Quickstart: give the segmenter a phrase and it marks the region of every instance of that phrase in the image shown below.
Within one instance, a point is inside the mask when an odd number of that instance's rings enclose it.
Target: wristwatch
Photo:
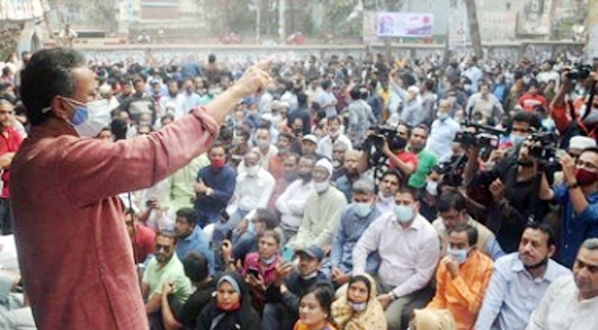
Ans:
[[[388,293],[388,294],[392,301],[396,300],[398,298],[395,293],[391,291],[391,292]]]
[[[577,181],[571,184],[567,184],[567,188],[570,189],[572,189],[580,187],[579,183]]]

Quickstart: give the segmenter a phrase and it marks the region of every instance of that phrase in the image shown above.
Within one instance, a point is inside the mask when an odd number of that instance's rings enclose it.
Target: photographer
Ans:
[[[554,201],[563,207],[561,238],[561,247],[558,252],[557,261],[570,268],[575,260],[577,252],[583,241],[588,238],[598,236],[598,148],[592,147],[584,150],[579,156],[577,162],[568,154],[562,155],[559,160],[563,170],[564,184],[550,188],[546,176],[542,175],[542,183],[540,193],[540,199],[547,201]]]
[[[491,197],[487,204],[488,210],[488,226],[495,234],[500,244],[506,253],[510,253],[516,251],[519,243],[519,239],[526,224],[530,217],[541,221],[546,211],[546,203],[540,201],[538,194],[540,188],[541,176],[538,169],[539,161],[530,155],[531,140],[525,140],[519,149],[517,155],[507,157],[490,170],[477,172],[479,153],[479,148],[476,144],[470,147],[469,156],[464,175],[464,179],[468,187],[483,194],[489,190]]]
[[[563,139],[562,147],[566,148],[570,139],[574,136],[583,135],[595,138],[598,136],[598,97],[594,96],[590,114],[584,116],[586,111],[589,94],[574,100],[567,100],[568,95],[574,90],[575,84],[575,80],[580,80],[587,89],[593,88],[596,92],[596,84],[598,81],[598,73],[589,71],[591,68],[582,66],[571,70],[567,70],[562,74],[560,87],[555,97],[550,105],[550,112],[558,130]],[[569,108],[573,106],[573,111]]]
[[[391,168],[397,168],[402,173],[404,177],[407,177],[414,173],[417,168],[418,161],[417,157],[414,153],[405,150],[409,133],[407,126],[404,124],[399,124],[397,128],[397,134],[393,142],[389,144],[388,140],[385,136],[382,151],[383,155],[387,157],[389,161],[388,166]]]

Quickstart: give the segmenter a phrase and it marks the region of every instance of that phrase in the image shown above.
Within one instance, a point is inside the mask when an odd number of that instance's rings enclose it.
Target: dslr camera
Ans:
[[[566,73],[566,77],[571,80],[583,80],[589,77],[590,73],[593,71],[593,67],[591,65],[583,64],[576,64],[570,71]]]

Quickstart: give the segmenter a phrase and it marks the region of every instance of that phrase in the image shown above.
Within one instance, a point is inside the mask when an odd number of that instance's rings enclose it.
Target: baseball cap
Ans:
[[[302,141],[309,141],[315,144],[318,144],[318,141],[316,136],[312,134],[307,134],[309,135],[305,135],[302,139]]]
[[[295,254],[304,254],[312,258],[318,259],[320,261],[324,258],[324,254],[323,250],[319,247],[315,245],[312,245],[304,249],[297,250]]]

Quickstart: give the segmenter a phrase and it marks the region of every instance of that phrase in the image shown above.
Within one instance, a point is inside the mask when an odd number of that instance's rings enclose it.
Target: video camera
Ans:
[[[555,133],[543,132],[531,134],[530,139],[532,144],[529,150],[530,156],[536,159],[541,166],[550,171],[557,171],[561,169],[561,166],[558,160],[557,154],[559,142],[559,138]]]
[[[460,132],[456,134],[454,141],[460,143],[464,146],[477,146],[481,148],[487,148],[494,149],[498,147],[499,145],[500,136],[506,134],[506,132],[502,130],[494,128],[489,126],[466,122],[464,126],[467,127],[472,127],[476,129],[476,133],[468,132]]]
[[[407,140],[398,135],[396,128],[385,126],[378,125],[371,128],[371,130],[374,132],[366,137],[366,141],[371,143],[378,151],[382,151],[384,144],[385,139],[388,144],[390,150],[393,151],[404,148],[407,144]]]
[[[590,73],[593,71],[593,67],[591,65],[583,64],[576,64],[570,71],[566,73],[566,77],[571,80],[583,80],[589,77]]]

